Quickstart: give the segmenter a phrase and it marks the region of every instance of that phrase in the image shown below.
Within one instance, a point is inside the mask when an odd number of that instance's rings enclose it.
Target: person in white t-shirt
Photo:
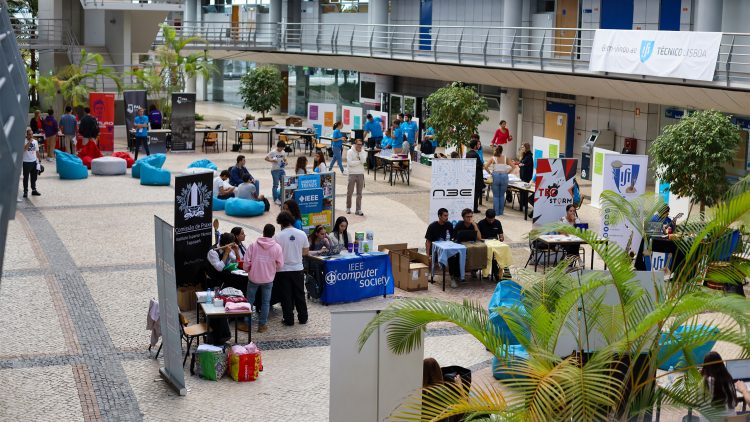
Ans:
[[[23,197],[28,198],[28,183],[30,177],[31,181],[32,195],[37,196],[41,195],[36,188],[36,184],[38,173],[37,167],[40,159],[39,154],[39,148],[37,140],[33,136],[33,132],[31,128],[27,127],[24,147],[23,152],[23,161],[22,165],[23,173]]]
[[[294,218],[289,212],[281,212],[277,217],[277,223],[281,228],[280,232],[273,237],[282,248],[284,265],[277,271],[274,281],[274,286],[280,294],[284,326],[294,326],[294,309],[296,308],[299,324],[307,324],[308,314],[305,297],[303,257],[309,254],[309,240],[303,231],[293,227]]]
[[[229,170],[223,170],[220,174],[220,176],[215,177],[213,181],[213,195],[220,199],[227,199],[235,196],[234,195],[235,187],[230,184],[228,180],[230,175]]]
[[[361,208],[362,196],[362,192],[364,185],[364,164],[367,159],[367,154],[363,149],[363,141],[360,139],[356,139],[353,147],[347,153],[348,181],[346,205],[346,210],[347,214],[351,213],[352,197],[355,187],[357,192],[356,201],[356,215],[364,215]]]
[[[287,154],[284,149],[286,145],[286,143],[280,140],[275,147],[277,148],[269,152],[265,158],[265,161],[272,163],[271,173],[273,182],[272,187],[272,191],[274,203],[281,206],[281,194],[280,185],[285,174],[285,169],[287,162]]]

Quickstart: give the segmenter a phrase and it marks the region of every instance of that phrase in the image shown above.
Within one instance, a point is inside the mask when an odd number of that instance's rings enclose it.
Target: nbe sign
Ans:
[[[709,81],[713,80],[720,47],[722,34],[713,32],[670,31],[620,30],[598,29],[595,33],[588,69],[593,72],[608,72]]]

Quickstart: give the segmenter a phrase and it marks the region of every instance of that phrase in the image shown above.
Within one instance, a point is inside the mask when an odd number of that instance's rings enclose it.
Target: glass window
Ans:
[[[369,0],[320,0],[320,9],[321,13],[368,13],[368,4]]]

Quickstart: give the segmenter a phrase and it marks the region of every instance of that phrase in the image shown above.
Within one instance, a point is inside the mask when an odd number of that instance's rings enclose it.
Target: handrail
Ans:
[[[432,26],[401,24],[258,22],[236,24],[228,23],[185,21],[175,27],[178,36],[192,36],[199,34],[206,41],[188,44],[187,49],[256,50],[295,53],[315,53],[359,57],[388,58],[502,68],[537,70],[559,73],[589,75],[598,74],[588,70],[595,28],[557,28],[437,25]],[[714,82],[692,81],[688,83],[699,85],[717,85],[750,88],[750,33],[723,33]],[[78,44],[73,36],[67,34],[61,20],[40,20],[36,26],[23,25],[15,29],[22,46],[44,45],[59,48]],[[617,77],[638,80],[665,80],[661,78],[622,74]],[[163,44],[163,37],[160,30],[153,45]],[[116,1],[112,0],[85,0],[90,1]]]

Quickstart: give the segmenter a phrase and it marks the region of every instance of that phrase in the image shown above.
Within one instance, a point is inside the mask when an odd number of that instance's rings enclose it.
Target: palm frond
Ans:
[[[502,391],[494,384],[473,384],[469,391],[463,384],[453,383],[445,383],[424,388],[411,396],[387,419],[391,421],[441,421],[453,416],[470,414],[477,415],[488,415],[509,416],[509,410]]]

